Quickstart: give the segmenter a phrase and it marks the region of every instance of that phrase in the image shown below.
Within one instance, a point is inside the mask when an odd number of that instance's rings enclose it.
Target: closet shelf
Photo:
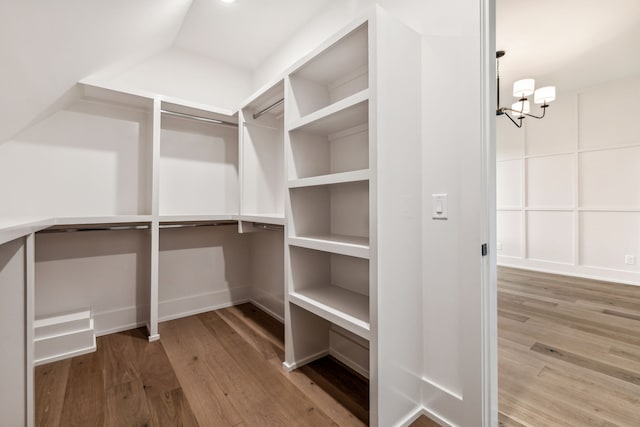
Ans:
[[[238,214],[222,214],[206,215],[159,215],[159,223],[183,223],[225,221],[238,221]]]
[[[288,242],[290,245],[317,250],[344,255],[367,259],[369,258],[369,241],[368,237],[345,236],[345,235],[330,234],[328,235],[306,235],[289,237]]]
[[[242,214],[238,216],[238,220],[241,221],[255,222],[260,223],[278,225],[285,225],[286,220],[282,214],[272,213],[274,214]]]
[[[314,134],[327,135],[368,122],[368,111],[369,89],[365,89],[355,94],[334,103],[313,113],[303,117],[296,121],[289,127],[288,131],[301,131]]]
[[[370,173],[369,169],[364,169],[360,170],[338,173],[315,176],[289,181],[289,188],[295,188],[313,186],[326,185],[370,180]]]
[[[140,224],[152,222],[152,215],[116,215],[114,216],[100,216],[78,217],[59,217],[55,219],[55,226],[95,225],[108,226],[123,224]]]
[[[289,301],[298,306],[365,339],[369,340],[370,336],[369,311],[369,297],[335,286],[327,286],[307,288],[289,293]]]

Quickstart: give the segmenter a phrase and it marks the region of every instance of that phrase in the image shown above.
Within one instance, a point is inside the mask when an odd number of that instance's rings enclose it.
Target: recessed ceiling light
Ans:
[[[237,0],[221,0],[222,2],[227,3],[232,3],[236,1]]]

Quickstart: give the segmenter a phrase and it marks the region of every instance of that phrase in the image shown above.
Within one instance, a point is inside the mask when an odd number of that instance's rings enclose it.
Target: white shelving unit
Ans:
[[[419,371],[419,365],[410,354],[419,354],[421,344],[401,333],[406,324],[419,317],[419,305],[405,302],[421,300],[421,272],[415,256],[419,256],[421,215],[414,201],[421,198],[419,153],[421,144],[420,117],[420,36],[390,17],[379,7],[371,15],[349,26],[293,67],[285,80],[286,110],[285,150],[287,167],[287,209],[286,268],[287,290],[285,310],[285,367],[291,371],[329,353],[358,372],[368,374],[370,381],[370,425],[386,425],[402,411],[409,412],[412,404],[410,395],[419,388],[419,378],[407,382],[407,371]],[[363,360],[363,339],[368,345],[368,361]],[[406,312],[398,313],[400,304]]]

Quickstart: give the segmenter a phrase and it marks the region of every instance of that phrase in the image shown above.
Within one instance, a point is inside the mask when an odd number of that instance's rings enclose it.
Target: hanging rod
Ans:
[[[112,231],[135,230],[144,230],[149,229],[149,225],[128,225],[126,226],[76,226],[72,227],[66,226],[59,226],[60,228],[53,227],[39,231],[38,233],[63,233],[74,232],[97,231]]]
[[[254,228],[257,228],[272,231],[281,231],[285,228],[284,227],[283,225],[270,224],[264,223],[259,223],[255,222],[252,224]]]
[[[233,127],[238,127],[238,123],[229,122],[221,120],[203,117],[193,115],[189,114],[176,112],[162,109],[161,112],[162,113],[179,117],[191,119],[204,122]]]
[[[253,115],[253,119],[256,119],[280,105],[284,103],[284,98],[283,98],[279,100],[260,111],[254,114]]]
[[[160,224],[158,228],[165,229],[178,228],[195,227],[214,226],[237,225],[237,221],[228,221],[224,220],[222,221],[213,222],[191,223],[169,224]]]

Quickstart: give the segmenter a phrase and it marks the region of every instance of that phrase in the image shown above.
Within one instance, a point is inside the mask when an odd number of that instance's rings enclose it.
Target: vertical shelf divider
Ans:
[[[161,102],[160,98],[155,98],[153,111],[152,148],[151,177],[152,182],[151,189],[151,202],[152,218],[150,230],[151,237],[150,272],[150,290],[149,323],[148,327],[149,335],[149,341],[155,341],[160,338],[158,327],[158,318],[159,302],[158,298],[159,278],[159,177],[160,155],[161,115]]]

